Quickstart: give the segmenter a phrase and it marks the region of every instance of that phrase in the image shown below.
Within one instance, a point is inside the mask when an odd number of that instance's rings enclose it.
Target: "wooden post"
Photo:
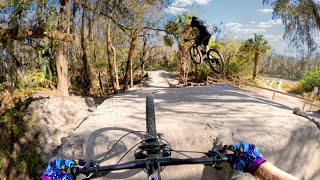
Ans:
[[[304,100],[304,104],[302,110],[303,112],[306,104],[306,103]]]
[[[312,92],[313,96],[313,100],[310,107],[310,111],[311,111],[314,103],[316,99],[317,93],[319,92],[319,88],[318,87],[314,87],[313,94]]]
[[[274,91],[273,95],[272,100],[274,100],[275,94],[277,92]]]

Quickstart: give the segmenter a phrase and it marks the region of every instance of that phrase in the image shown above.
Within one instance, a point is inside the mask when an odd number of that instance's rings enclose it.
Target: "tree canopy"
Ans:
[[[316,39],[319,35],[320,23],[320,18],[319,14],[320,8],[320,2],[313,0],[263,0],[263,4],[270,4],[273,8],[274,12],[273,13],[273,19],[281,19],[285,27],[285,31],[284,38],[289,40],[290,44],[298,49],[302,49],[306,46],[309,52],[314,51],[317,47]]]
[[[253,60],[254,64],[253,75],[252,73],[253,80],[255,79],[257,75],[258,67],[261,58],[267,55],[271,48],[267,40],[264,39],[262,35],[260,35],[254,34],[254,38],[251,38],[245,41],[243,45],[243,49],[247,52],[248,56]]]

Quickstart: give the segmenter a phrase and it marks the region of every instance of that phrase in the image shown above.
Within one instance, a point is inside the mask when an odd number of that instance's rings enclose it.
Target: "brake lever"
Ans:
[[[82,169],[82,174],[83,174],[87,177],[84,179],[93,179],[104,176],[108,174],[109,174],[109,172],[105,172],[101,174],[102,173],[98,171],[99,165],[98,163],[92,160],[87,162],[86,163]],[[95,171],[93,172],[88,172],[88,168],[91,168]]]
[[[90,176],[83,179],[84,180],[88,180],[95,179],[101,177],[103,177],[103,175],[90,174],[92,175],[88,175]]]
[[[209,152],[205,154],[209,157],[216,157],[218,161],[218,162],[215,163],[211,166],[213,167],[217,170],[220,171],[218,170],[222,170],[222,167],[218,165],[220,165],[222,161],[221,154],[226,153],[226,150],[221,148],[222,149],[213,148],[212,149],[208,151]]]

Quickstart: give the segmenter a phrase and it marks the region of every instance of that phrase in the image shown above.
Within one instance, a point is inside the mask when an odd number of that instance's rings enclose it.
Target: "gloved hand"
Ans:
[[[234,152],[233,159],[231,163],[230,164],[233,169],[243,172],[248,172],[254,175],[254,172],[258,169],[259,165],[266,161],[261,154],[254,144],[233,144],[229,145],[225,145],[222,149],[227,149]]]
[[[41,177],[42,180],[72,180],[74,179],[71,173],[71,167],[75,165],[81,165],[81,166],[85,165],[85,161],[80,159],[72,160],[67,160],[59,158],[51,161],[50,161],[44,173]]]

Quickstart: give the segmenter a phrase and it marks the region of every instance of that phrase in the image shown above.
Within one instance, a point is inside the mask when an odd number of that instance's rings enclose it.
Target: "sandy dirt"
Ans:
[[[152,75],[152,87],[142,87],[133,89],[128,93],[115,96],[105,101],[78,127],[65,138],[57,156],[69,158],[101,159],[103,165],[115,163],[133,146],[140,141],[143,134],[130,135],[122,140],[110,154],[103,158],[111,147],[120,137],[130,131],[145,131],[145,96],[152,94],[155,99],[157,131],[163,133],[173,149],[206,152],[217,142],[230,143],[248,142],[256,144],[267,160],[273,163],[278,167],[302,179],[320,179],[320,131],[313,123],[306,119],[293,114],[291,107],[228,84],[215,84],[201,87],[171,88],[164,88],[165,83],[170,76],[160,75],[161,71]],[[185,166],[166,167],[161,174],[163,179],[254,179],[253,176],[234,173],[227,164],[219,173],[211,167],[205,167],[201,165],[189,165]],[[141,170],[131,170],[112,173],[102,179],[146,179],[146,174]],[[121,162],[133,160],[133,151],[130,151]],[[162,85],[157,87],[157,77]],[[173,157],[182,157],[182,155],[173,154]],[[187,154],[196,157],[200,155]]]
[[[26,137],[31,138],[35,135],[33,135],[38,129],[42,131],[41,135],[38,140],[42,147],[37,150],[41,155],[42,161],[47,161],[51,158],[54,153],[54,151],[62,142],[63,137],[68,136],[68,133],[76,128],[79,123],[87,117],[93,112],[94,112],[98,104],[102,103],[104,99],[98,100],[98,99],[75,97],[65,97],[55,96],[51,94],[45,93],[36,93],[32,95],[34,100],[28,107],[25,118],[28,119],[30,118],[33,119],[33,123],[28,127],[33,130],[27,133]]]

